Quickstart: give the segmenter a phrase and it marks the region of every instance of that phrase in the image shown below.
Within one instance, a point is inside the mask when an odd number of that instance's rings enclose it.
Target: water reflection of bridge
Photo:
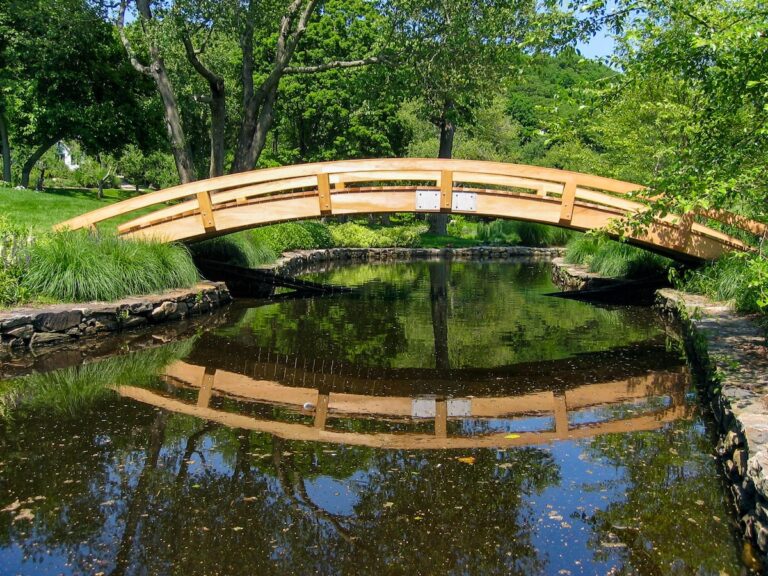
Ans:
[[[472,374],[470,381],[430,381],[431,371],[424,369],[424,378],[402,377],[372,379],[348,375],[318,374],[285,364],[264,362],[252,365],[251,374],[180,361],[165,369],[166,391],[161,391],[125,386],[118,389],[123,396],[170,411],[191,415],[228,426],[270,433],[286,439],[340,443],[383,448],[410,449],[501,447],[543,443],[555,440],[584,438],[602,434],[656,429],[668,422],[689,416],[691,408],[684,399],[689,383],[689,373],[681,366],[651,366],[635,363],[629,368],[578,369],[579,362],[570,359],[519,367],[515,375]],[[395,424],[396,430],[367,432],[345,431],[344,420],[359,419]],[[502,431],[491,425],[475,436],[462,429],[462,423],[491,423],[506,422]],[[515,425],[530,418],[547,424],[539,431],[516,430]],[[532,385],[530,374],[536,372],[550,383],[561,383]],[[282,409],[283,416],[269,418],[272,413],[255,407]],[[569,382],[562,380],[568,365]],[[423,394],[424,388],[437,393]]]

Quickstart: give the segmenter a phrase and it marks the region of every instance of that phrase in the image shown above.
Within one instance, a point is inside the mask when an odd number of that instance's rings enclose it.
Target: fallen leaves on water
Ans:
[[[18,514],[14,517],[13,522],[25,520],[29,520],[29,521],[33,520],[35,516],[31,509],[24,508],[20,510]]]
[[[394,503],[390,501],[386,502],[383,505],[384,508],[389,508],[395,505],[394,504]]]
[[[1,509],[0,512],[12,512],[19,508],[21,504],[19,500],[17,498],[14,502]]]
[[[457,457],[456,459],[460,462],[471,465],[474,465],[476,461],[476,458],[472,456],[467,456],[465,457]]]

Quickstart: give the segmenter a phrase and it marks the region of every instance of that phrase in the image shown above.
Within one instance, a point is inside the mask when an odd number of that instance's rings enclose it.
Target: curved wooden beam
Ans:
[[[118,233],[130,237],[150,237],[164,241],[196,241],[252,227],[290,220],[381,212],[442,212],[479,215],[532,221],[584,231],[609,227],[645,211],[650,199],[642,197],[646,188],[640,185],[588,174],[533,166],[469,160],[393,158],[316,163],[266,169],[198,181],[130,199],[74,218],[57,225],[58,229],[90,227],[104,220],[152,207],[160,209],[119,226]],[[693,214],[679,218],[669,216],[657,219],[644,230],[629,237],[629,241],[678,257],[692,259],[713,259],[727,251],[752,249],[739,239],[697,222]],[[766,235],[768,228],[765,224],[722,211],[709,211],[699,216],[724,223],[752,234]],[[417,201],[418,194],[436,197],[436,203],[426,205]]]

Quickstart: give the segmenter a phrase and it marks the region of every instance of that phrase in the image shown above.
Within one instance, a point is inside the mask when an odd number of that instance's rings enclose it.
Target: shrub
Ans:
[[[256,244],[266,246],[277,254],[294,250],[320,248],[327,248],[333,246],[333,241],[327,226],[318,222],[289,222],[258,228],[251,231],[252,239]]]
[[[508,244],[512,245],[520,243],[520,237],[515,230],[513,222],[500,219],[496,219],[488,223],[479,223],[477,227],[476,237],[480,241],[486,244]]]
[[[183,246],[146,241],[128,241],[109,235],[99,235],[82,231],[65,231],[52,234],[42,238],[32,246],[29,266],[22,278],[22,285],[34,295],[65,301],[114,300],[130,295],[151,293],[175,288],[190,287],[197,281],[198,275],[189,253]]]
[[[330,231],[335,245],[341,247],[359,247],[363,248],[380,247],[414,247],[420,244],[420,235],[426,231],[427,226],[422,224],[385,228],[372,229],[353,222],[348,222],[342,224],[331,226]]]
[[[195,258],[204,258],[243,267],[255,267],[272,262],[276,259],[276,253],[266,245],[257,243],[252,235],[245,231],[197,243],[190,245],[190,251]]]

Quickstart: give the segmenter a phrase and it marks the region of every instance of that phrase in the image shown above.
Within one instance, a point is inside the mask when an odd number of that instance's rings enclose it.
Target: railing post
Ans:
[[[440,212],[450,212],[452,207],[453,177],[453,172],[446,170],[441,171],[440,188]]]
[[[564,183],[563,192],[561,198],[561,202],[560,223],[569,224],[572,220],[574,209],[577,184],[576,178],[571,176],[566,179]]]
[[[330,215],[332,212],[332,208],[330,192],[330,181],[329,174],[325,173],[319,173],[317,176],[317,183],[320,211],[321,215]]]
[[[324,429],[326,425],[329,403],[329,394],[318,391],[318,393],[315,410],[314,427],[318,429]]]
[[[214,220],[212,203],[210,193],[209,191],[203,191],[196,194],[199,207],[202,223],[205,230],[207,232],[216,230],[215,222]]]

